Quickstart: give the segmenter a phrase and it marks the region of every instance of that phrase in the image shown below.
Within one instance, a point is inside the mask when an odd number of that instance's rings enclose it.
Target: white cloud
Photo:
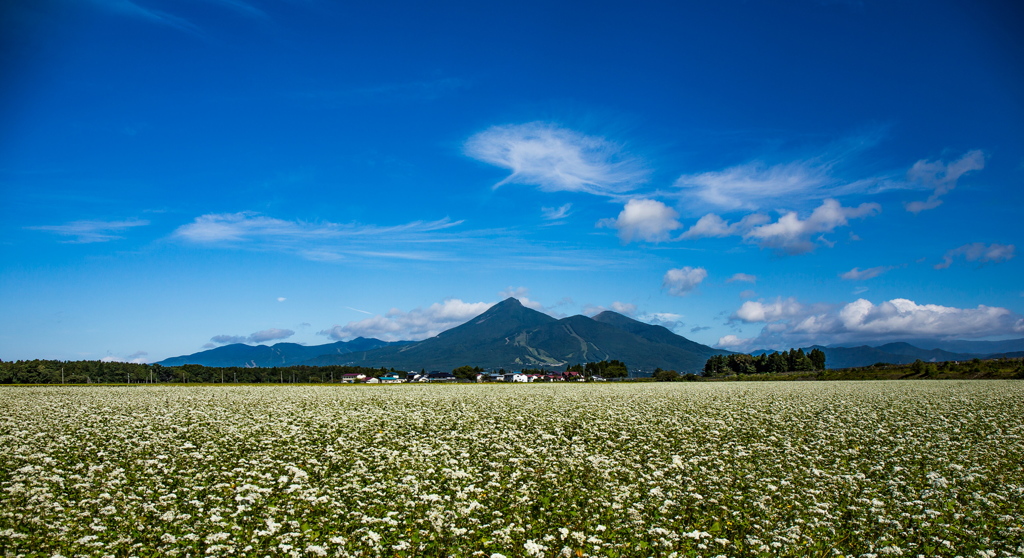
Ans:
[[[213,343],[222,345],[225,344],[246,343],[248,340],[248,338],[244,336],[220,335],[216,335],[209,340]]]
[[[729,317],[733,320],[738,320],[746,323],[765,322],[770,322],[801,315],[806,312],[806,307],[791,297],[786,299],[778,298],[774,302],[748,301],[744,302],[739,309]]]
[[[249,341],[253,343],[260,343],[268,341],[284,339],[292,336],[296,332],[286,329],[271,328],[266,330],[259,331],[254,333],[249,336]]]
[[[138,364],[145,364],[146,360],[143,358],[149,354],[145,351],[138,351],[124,357],[112,355],[108,355],[100,359],[103,362],[126,362]]]
[[[757,296],[757,293],[753,290],[745,290],[739,293],[739,297],[742,299],[746,299],[753,298]]]
[[[654,325],[659,325],[671,330],[676,330],[685,326],[685,323],[682,322],[683,315],[669,312],[654,312],[641,314],[635,317],[640,321]]]
[[[626,204],[616,219],[603,219],[597,223],[597,227],[605,227],[617,229],[619,237],[626,243],[636,240],[651,242],[658,242],[669,240],[669,232],[683,227],[677,219],[679,215],[676,211],[659,201],[646,199],[631,199]]]
[[[857,267],[841,274],[840,273],[840,278],[845,280],[858,281],[867,280],[879,276],[893,268],[890,266],[878,266],[861,270]]]
[[[252,333],[250,336],[216,335],[210,339],[211,343],[204,345],[204,348],[213,346],[240,343],[261,343],[274,340],[284,339],[292,336],[295,332],[291,330],[285,329],[272,328]]]
[[[624,315],[631,316],[635,314],[637,310],[637,306],[635,304],[619,302],[620,301],[614,301],[611,305],[611,310]]]
[[[757,213],[746,216],[740,220],[731,224],[717,214],[708,214],[700,218],[693,226],[680,236],[681,239],[692,239],[734,236],[742,236],[748,232],[756,226],[772,221],[767,215]]]
[[[717,348],[740,351],[748,350],[754,340],[755,339],[744,339],[732,334],[730,334],[720,338],[716,344]]]
[[[827,199],[805,220],[801,220],[795,212],[789,212],[783,215],[775,222],[755,227],[745,234],[743,238],[764,248],[769,248],[789,254],[799,254],[814,250],[815,244],[809,239],[813,235],[832,232],[835,228],[848,225],[848,219],[861,218],[874,215],[881,211],[881,207],[876,203],[864,203],[855,208],[842,206],[839,202],[833,199]]]
[[[572,203],[568,203],[556,208],[544,207],[542,209],[543,219],[551,221],[555,221],[563,219],[569,215],[572,207]]]
[[[957,257],[963,257],[966,261],[986,263],[999,263],[1007,261],[1015,257],[1015,245],[1008,245],[996,244],[986,245],[983,243],[974,243],[961,246],[946,253],[943,262],[934,266],[935,269],[944,269],[949,267]]]
[[[707,276],[707,271],[702,267],[695,268],[687,266],[682,268],[668,270],[663,279],[663,287],[668,289],[669,293],[676,296],[683,296],[687,294],[697,287]]]
[[[283,302],[287,300],[287,298],[285,297],[278,297],[276,300],[279,302]]]
[[[545,311],[545,307],[540,302],[529,299],[529,289],[525,287],[520,287],[514,288],[510,286],[505,290],[498,293],[502,299],[506,299],[510,297],[515,298],[524,306],[539,311]]]
[[[836,184],[829,174],[829,165],[807,161],[798,161],[770,166],[762,162],[753,162],[721,170],[681,176],[674,185],[681,188],[684,196],[694,201],[727,210],[757,210],[775,200],[801,198],[812,192],[820,194]]]
[[[417,221],[395,226],[382,226],[320,222],[289,221],[265,216],[250,211],[225,214],[209,214],[198,217],[191,223],[181,226],[172,234],[172,238],[199,245],[223,247],[247,247],[255,249],[291,252],[313,261],[336,261],[351,257],[416,260],[448,259],[445,254],[423,250],[423,246],[437,246],[461,240],[444,231],[463,223],[446,218],[433,221]],[[405,247],[406,249],[380,250],[381,246]]]
[[[1005,308],[980,305],[975,308],[961,308],[919,303],[906,299],[894,299],[876,304],[862,298],[841,306],[809,305],[790,299],[779,299],[772,303],[746,302],[733,314],[732,318],[747,323],[765,323],[758,337],[744,339],[730,335],[719,340],[719,347],[772,348],[850,342],[887,341],[909,338],[977,338],[1024,333],[1024,318]]]
[[[26,227],[27,229],[51,232],[58,235],[72,238],[63,242],[70,243],[90,243],[105,242],[125,238],[118,234],[133,228],[148,225],[150,221],[134,219],[119,221],[108,221],[86,220],[73,221],[63,225]]]
[[[349,323],[343,326],[338,325],[318,333],[336,340],[346,340],[358,337],[371,337],[387,341],[406,340],[420,340],[434,336],[441,332],[461,324],[483,313],[495,303],[482,302],[470,303],[455,299],[448,299],[441,303],[436,303],[426,308],[417,308],[408,312],[393,309],[384,315],[378,315],[362,320]]]
[[[495,126],[473,136],[465,143],[464,150],[468,156],[512,171],[511,175],[497,184],[495,188],[507,183],[533,184],[543,191],[569,191],[614,196],[631,190],[646,179],[647,172],[637,160],[624,155],[620,146],[603,138],[586,135],[548,123],[536,122],[517,125]]]
[[[726,281],[726,283],[739,282],[756,283],[757,277],[753,275],[744,273],[736,273]]]
[[[943,203],[940,198],[955,188],[960,177],[971,171],[984,169],[985,155],[981,150],[973,150],[966,153],[959,159],[948,164],[941,161],[918,160],[907,173],[907,180],[934,190],[927,200],[910,202],[905,205],[906,210],[915,213],[936,208]]]
[[[801,220],[797,213],[792,211],[786,212],[774,222],[761,213],[748,215],[736,223],[729,223],[716,214],[708,214],[703,217],[679,238],[692,239],[708,237],[740,236],[747,242],[788,254],[799,254],[813,250],[818,243],[830,246],[834,244],[821,236],[840,227],[848,225],[850,219],[862,218],[874,215],[881,211],[881,207],[876,203],[864,203],[857,207],[844,207],[836,199],[826,199],[812,213],[808,218]]]

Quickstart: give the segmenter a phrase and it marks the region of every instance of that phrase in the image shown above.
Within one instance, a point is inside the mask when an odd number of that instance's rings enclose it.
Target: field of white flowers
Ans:
[[[157,387],[11,387],[0,389],[0,551],[3,556],[740,556],[1024,556],[1024,382],[920,382],[474,385]]]

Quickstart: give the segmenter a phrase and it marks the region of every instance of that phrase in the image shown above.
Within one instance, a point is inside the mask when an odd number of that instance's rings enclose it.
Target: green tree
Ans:
[[[813,348],[810,352],[808,356],[812,364],[814,370],[825,370],[826,364],[826,356],[824,352],[817,348]]]
[[[653,377],[656,381],[663,382],[669,382],[680,381],[682,378],[679,373],[674,370],[664,370],[657,368],[654,372]]]

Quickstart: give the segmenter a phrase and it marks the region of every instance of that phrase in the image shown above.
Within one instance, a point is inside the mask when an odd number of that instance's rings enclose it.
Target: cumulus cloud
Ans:
[[[495,126],[473,136],[465,143],[464,150],[467,155],[481,161],[510,170],[512,174],[497,184],[495,188],[508,183],[532,184],[544,191],[568,191],[610,196],[617,196],[632,189],[646,179],[647,173],[639,161],[624,154],[620,146],[601,137],[590,136],[549,123],[534,122],[517,125]]]
[[[737,320],[745,323],[770,322],[802,315],[807,311],[805,306],[792,297],[784,299],[780,297],[773,302],[751,301],[744,302],[739,309],[730,316],[730,320]]]
[[[274,340],[285,339],[294,335],[294,331],[287,329],[273,328],[255,332],[248,336],[224,335],[219,335],[213,336],[208,344],[203,347],[211,347],[219,345],[242,343],[261,343]]]
[[[878,266],[861,270],[857,267],[841,274],[840,273],[840,278],[845,280],[858,281],[867,280],[879,276],[893,268],[890,266]]]
[[[862,298],[841,306],[803,304],[792,298],[767,303],[747,301],[733,314],[732,319],[748,323],[765,323],[758,336],[744,339],[732,334],[719,339],[718,347],[748,350],[754,348],[775,348],[847,342],[864,342],[887,341],[909,338],[980,338],[1001,335],[1014,335],[1024,333],[1024,318],[1005,308],[980,305],[975,308],[961,308],[930,304],[919,304],[911,300],[898,298],[876,304]]]
[[[121,233],[133,228],[148,225],[150,221],[134,219],[119,221],[80,220],[67,223],[63,225],[34,226],[26,227],[27,229],[50,232],[70,239],[61,242],[79,244],[105,242],[124,238]]]
[[[956,258],[962,257],[967,261],[985,263],[999,263],[1007,261],[1011,259],[1015,256],[1015,245],[1009,245],[995,244],[986,245],[982,243],[974,243],[964,245],[952,250],[948,251],[944,257],[943,262],[935,265],[934,269],[944,269],[950,267]]]
[[[932,194],[927,200],[910,202],[905,205],[906,210],[916,214],[922,211],[936,208],[943,203],[940,198],[955,188],[960,177],[971,171],[984,169],[985,155],[981,150],[972,150],[963,155],[960,159],[949,163],[945,163],[939,160],[935,161],[920,160],[915,163],[907,173],[907,180],[933,190]]]
[[[572,203],[568,203],[556,208],[548,207],[543,207],[542,209],[543,219],[551,221],[555,221],[563,219],[569,215],[572,207]]]
[[[611,305],[611,309],[616,312],[625,315],[630,316],[636,313],[637,307],[635,304],[619,302],[620,301],[614,301]]]
[[[663,287],[667,289],[670,294],[677,296],[684,296],[695,289],[707,276],[706,269],[699,267],[695,268],[688,266],[680,268],[668,270],[664,276],[663,281]]]
[[[806,220],[801,220],[795,212],[789,212],[783,215],[775,222],[755,227],[745,234],[744,238],[764,248],[769,248],[789,254],[798,254],[812,251],[815,245],[810,236],[831,232],[836,228],[848,225],[848,220],[872,216],[881,211],[880,205],[876,203],[864,203],[857,207],[844,207],[835,199],[826,199]],[[822,241],[820,237],[816,240]]]
[[[744,273],[736,273],[725,282],[729,283],[736,282],[741,282],[756,283],[757,277],[753,275]]]
[[[395,308],[383,315],[377,315],[360,321],[350,322],[344,326],[338,325],[318,333],[336,340],[347,340],[359,337],[369,337],[387,341],[406,340],[420,340],[435,336],[441,332],[466,322],[489,309],[494,303],[478,302],[474,303],[464,302],[458,299],[448,299],[441,303],[435,303],[426,308],[417,308],[407,312]]]
[[[287,298],[285,297],[278,297],[276,300],[279,302],[283,302],[287,300]]]
[[[676,211],[659,201],[646,199],[631,199],[626,204],[616,219],[603,219],[598,222],[597,226],[617,229],[620,239],[626,243],[634,241],[661,242],[669,239],[669,232],[683,227],[678,220],[679,215]]]
[[[808,252],[814,249],[818,243],[830,246],[834,244],[821,236],[849,224],[849,220],[873,216],[882,210],[878,203],[864,203],[856,207],[844,207],[836,199],[826,199],[805,219],[801,219],[797,213],[792,211],[785,213],[774,222],[764,214],[751,214],[734,223],[730,223],[715,214],[707,214],[679,237],[683,239],[692,239],[708,237],[741,236],[744,241],[791,255]]]
[[[770,222],[771,218],[764,214],[757,213],[746,216],[740,220],[731,224],[717,214],[708,214],[702,217],[692,226],[679,237],[682,239],[692,239],[734,236],[742,236],[755,227]]]

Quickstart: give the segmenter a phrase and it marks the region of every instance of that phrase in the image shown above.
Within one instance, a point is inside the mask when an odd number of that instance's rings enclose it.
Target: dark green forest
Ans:
[[[658,369],[651,378],[633,378],[638,381],[662,381],[827,380],[942,379],[1024,379],[1024,360],[1019,358],[977,359],[932,363],[919,360],[909,364],[878,363],[871,366],[840,369],[824,369],[824,355],[815,349],[806,354],[798,348],[786,352],[755,356],[744,354],[711,357],[707,362],[702,376]],[[32,360],[8,362],[0,361],[0,384],[105,384],[146,383],[178,384],[199,383],[237,383],[241,384],[314,383],[340,382],[344,374],[361,374],[367,377],[378,377],[394,369],[347,366],[300,366],[259,368],[231,367],[217,368],[191,364],[171,367],[157,365],[116,362]],[[613,379],[627,379],[627,369],[624,363],[613,360],[568,366],[567,371],[579,372],[586,377],[597,376]],[[455,370],[457,377],[471,379],[483,368],[464,366]],[[524,372],[551,373],[544,370],[524,370]]]
[[[769,374],[825,370],[826,357],[823,351],[816,348],[807,353],[800,349],[791,349],[782,353],[777,352],[755,356],[747,354],[716,355],[709,358],[704,367],[703,373],[704,377],[718,377],[730,375]]]
[[[355,373],[377,378],[391,369],[347,366],[324,366],[320,367],[300,366],[261,368],[232,367],[216,368],[192,364],[170,367],[157,365],[116,362],[31,360],[32,361],[0,362],[0,384],[45,384],[134,383],[315,383],[339,381],[344,374]]]

